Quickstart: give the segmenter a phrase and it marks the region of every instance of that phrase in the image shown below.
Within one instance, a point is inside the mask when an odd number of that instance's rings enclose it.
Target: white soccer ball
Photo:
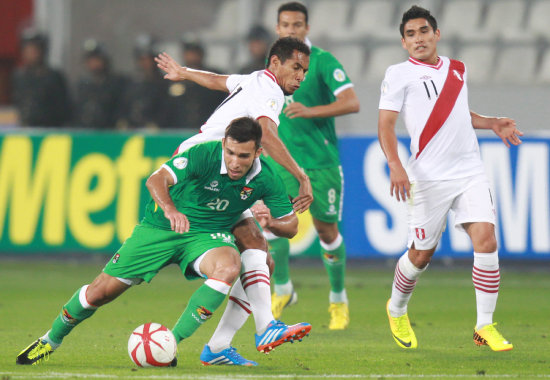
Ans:
[[[177,351],[177,345],[175,337],[167,327],[157,323],[146,323],[136,328],[132,333],[128,342],[128,352],[130,357],[134,363],[141,367],[149,367],[154,366],[158,367],[169,366],[176,355]]]

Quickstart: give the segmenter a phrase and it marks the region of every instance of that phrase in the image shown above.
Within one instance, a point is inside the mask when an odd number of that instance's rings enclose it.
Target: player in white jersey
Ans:
[[[293,201],[293,207],[296,212],[306,211],[313,199],[309,178],[296,163],[278,136],[277,127],[279,123],[278,117],[284,102],[284,95],[291,94],[299,87],[309,66],[310,49],[300,40],[293,38],[284,38],[276,41],[269,51],[267,68],[248,75],[221,75],[182,67],[166,53],[160,54],[156,59],[159,68],[166,72],[165,78],[173,81],[190,80],[211,89],[229,92],[229,96],[223,101],[200,129],[200,133],[182,142],[175,153],[183,152],[192,146],[206,141],[219,140],[224,137],[226,127],[233,119],[246,116],[257,119],[262,127],[262,145],[267,154],[288,170],[300,183],[300,193]],[[231,308],[234,302],[244,303],[246,308],[253,313],[256,326],[256,343],[258,351],[267,352],[285,342],[299,339],[309,331],[301,329],[292,336],[280,338],[279,334],[266,335],[271,331],[287,329],[291,331],[294,326],[287,326],[274,319],[271,310],[270,285],[270,268],[272,272],[273,262],[267,250],[267,243],[252,217],[252,213],[247,212],[234,227],[232,231],[241,254],[243,272],[232,288],[227,307]],[[242,358],[233,347],[212,340],[205,347],[201,359],[205,365],[214,364],[251,365],[256,363]],[[257,220],[272,220],[268,209],[262,205],[251,208]]]
[[[409,234],[408,249],[397,262],[391,296],[386,308],[394,341],[402,348],[417,348],[417,340],[411,327],[407,312],[407,306],[417,280],[428,265],[445,228],[448,213],[451,209],[455,214],[455,227],[464,230],[470,237],[475,251],[472,275],[476,295],[477,321],[474,330],[474,342],[479,345],[489,345],[493,351],[509,351],[514,347],[496,330],[493,315],[496,305],[500,280],[497,245],[495,234],[495,213],[488,182],[484,170],[474,129],[492,129],[507,146],[521,144],[520,133],[513,119],[482,116],[469,110],[466,84],[467,72],[462,62],[437,55],[437,43],[441,37],[435,18],[424,8],[414,6],[404,13],[400,27],[402,45],[410,55],[408,61],[388,67],[381,89],[378,130],[380,144],[387,158],[390,171],[390,195],[407,202]],[[398,157],[395,124],[401,112],[411,140],[411,157],[405,171]]]

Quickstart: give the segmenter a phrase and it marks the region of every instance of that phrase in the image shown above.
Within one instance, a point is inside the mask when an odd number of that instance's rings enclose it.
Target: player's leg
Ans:
[[[113,300],[131,286],[114,277],[110,276],[105,273],[101,273],[91,284],[85,285],[78,289],[62,308],[61,312],[54,321],[49,331],[30,345],[17,356],[16,364],[37,364],[47,357],[62,344],[63,338],[69,334],[77,325],[94,314],[97,308]]]
[[[331,320],[329,324],[329,329],[334,330],[341,330],[346,328],[349,324],[349,314],[347,294],[345,288],[346,254],[346,250],[343,238],[339,231],[337,223],[329,223],[313,218],[313,222],[320,239],[321,249],[321,256],[328,275],[331,288],[329,296]]]
[[[408,237],[408,244],[409,248],[399,259],[396,265],[392,287],[391,297],[386,306],[387,313],[393,338],[400,347],[408,349],[417,348],[417,340],[410,324],[407,310],[409,301],[415,288],[416,282],[426,269],[430,262],[438,242],[445,228],[447,215],[450,208],[456,192],[437,182],[418,182],[411,185],[411,196],[407,204],[409,233]]]
[[[495,235],[495,212],[488,182],[484,175],[470,178],[465,186],[466,190],[454,201],[453,208],[456,214],[455,221],[456,228],[465,230],[471,239],[474,251],[474,259],[472,273],[472,278],[476,295],[477,319],[474,331],[474,342],[479,345],[488,344],[494,351],[505,351],[513,349],[513,345],[504,339],[501,334],[497,331],[493,322],[493,314],[495,310],[498,296],[500,281],[500,275],[497,243]]]
[[[235,247],[227,246],[220,246],[209,250],[199,257],[200,261],[198,265],[200,273],[207,278],[203,285],[196,290],[189,300],[186,308],[172,330],[177,342],[189,337],[205,322],[210,318],[213,313],[221,304],[228,293],[232,283],[238,277],[241,267],[239,255]]]

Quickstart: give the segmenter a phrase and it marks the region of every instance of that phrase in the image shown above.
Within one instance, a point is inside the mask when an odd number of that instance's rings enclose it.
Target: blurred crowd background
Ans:
[[[85,129],[188,128],[197,129],[224,98],[224,93],[207,90],[191,83],[171,83],[163,79],[152,58],[162,51],[166,51],[182,64],[193,68],[222,73],[247,73],[263,68],[266,51],[274,40],[278,5],[286,1],[274,0],[33,0],[4,1],[0,2],[0,128],[41,127],[60,127]],[[406,53],[401,47],[398,28],[402,12],[415,3],[431,10],[439,22],[442,38],[438,53],[464,60],[469,70],[470,98],[474,110],[490,114],[505,114],[517,119],[522,129],[529,131],[548,131],[550,87],[550,0],[304,0],[310,11],[310,38],[314,44],[331,51],[342,63],[354,83],[362,104],[361,114],[338,118],[337,127],[340,134],[368,134],[376,132],[379,86],[387,66],[406,59]]]

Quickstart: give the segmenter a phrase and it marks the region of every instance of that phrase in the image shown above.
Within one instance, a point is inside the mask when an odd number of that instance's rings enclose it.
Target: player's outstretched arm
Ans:
[[[172,230],[178,233],[189,232],[189,222],[186,216],[182,213],[178,211],[169,193],[169,187],[174,184],[173,176],[164,168],[160,168],[151,175],[146,182],[146,185],[153,199],[156,203],[164,212],[165,216],[170,222]]]
[[[379,110],[378,131],[378,136],[381,147],[387,159],[390,172],[390,194],[393,198],[395,192],[395,196],[398,201],[402,200],[405,201],[410,195],[410,183],[406,172],[398,156],[397,139],[395,132],[395,124],[397,120],[398,113],[394,111],[384,110]]]
[[[270,210],[264,203],[258,203],[250,208],[255,218],[263,229],[266,229],[278,236],[290,239],[296,235],[298,231],[298,219],[295,214],[287,215],[281,218],[273,219]]]
[[[205,71],[191,69],[180,65],[167,53],[164,52],[155,57],[158,67],[165,72],[164,78],[173,81],[177,81],[190,80],[204,87],[214,90],[229,92],[226,85],[228,75],[223,75]]]
[[[353,88],[348,88],[337,95],[335,101],[329,104],[310,107],[308,107],[298,102],[289,103],[284,110],[285,115],[291,119],[300,117],[303,118],[315,118],[332,117],[359,112],[360,104],[356,94]]]
[[[299,191],[299,195],[293,199],[293,207],[295,211],[301,213],[307,210],[313,201],[313,197],[311,184],[309,178],[292,157],[278,135],[276,124],[270,119],[266,117],[262,117],[258,120],[262,128],[262,145],[266,152],[270,156],[278,163],[282,166],[298,180],[300,185]]]
[[[510,148],[510,144],[517,145],[521,144],[520,136],[523,136],[523,132],[517,129],[515,120],[505,117],[493,117],[483,116],[472,111],[470,111],[472,120],[472,124],[475,129],[492,129],[496,135],[501,138],[504,144]]]

